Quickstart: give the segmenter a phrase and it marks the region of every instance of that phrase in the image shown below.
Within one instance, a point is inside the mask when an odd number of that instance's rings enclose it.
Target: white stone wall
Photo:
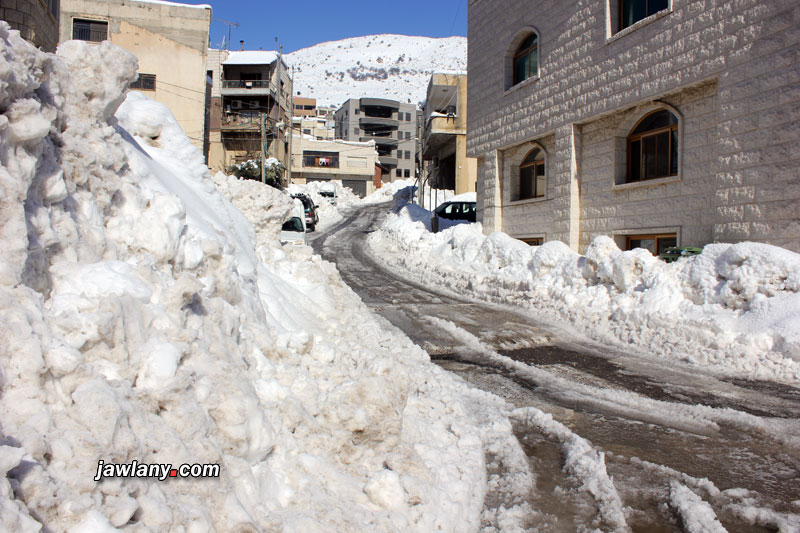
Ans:
[[[548,240],[559,239],[582,251],[595,235],[618,235],[659,230],[677,233],[681,245],[760,240],[800,251],[800,4],[797,0],[672,0],[670,8],[615,34],[617,0],[588,0],[580,2],[505,0],[469,0],[469,67],[468,155],[479,158],[479,200],[485,229],[502,229],[517,237],[545,233]],[[679,178],[619,186],[618,182],[625,165],[625,137],[640,117],[659,106],[671,109],[680,117]],[[502,207],[489,206],[497,190],[510,186],[508,161],[519,145],[552,137],[552,153],[548,154],[547,200],[511,206],[504,191]],[[539,76],[508,88],[508,55],[514,53],[515,43],[532,27],[539,35]]]

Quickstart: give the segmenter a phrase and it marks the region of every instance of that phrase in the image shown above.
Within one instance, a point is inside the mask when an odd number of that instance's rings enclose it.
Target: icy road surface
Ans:
[[[492,392],[512,404],[515,433],[527,455],[536,480],[526,502],[542,513],[528,522],[529,528],[574,532],[589,529],[641,531],[800,531],[800,389],[780,384],[726,380],[691,368],[615,353],[577,338],[567,329],[551,324],[540,324],[516,309],[469,301],[403,279],[366,252],[365,237],[380,226],[388,204],[355,209],[342,223],[325,233],[311,234],[314,250],[337,265],[344,279],[369,306],[427,350],[434,361],[481,389]],[[520,504],[513,492],[490,483],[485,526],[503,526],[491,521],[492,511]],[[604,459],[607,475],[593,475],[591,466],[574,459],[581,446],[590,450],[601,468]],[[488,451],[486,461],[490,477],[513,478],[505,469],[511,468]],[[543,412],[556,421],[543,420]]]

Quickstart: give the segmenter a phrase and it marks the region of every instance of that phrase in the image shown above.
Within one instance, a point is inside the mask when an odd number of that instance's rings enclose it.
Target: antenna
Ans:
[[[230,40],[231,28],[234,27],[239,27],[239,23],[225,20],[223,19],[215,18],[214,20],[221,22],[227,25],[228,25],[228,36],[227,45],[226,43],[227,48],[225,49],[229,49]]]

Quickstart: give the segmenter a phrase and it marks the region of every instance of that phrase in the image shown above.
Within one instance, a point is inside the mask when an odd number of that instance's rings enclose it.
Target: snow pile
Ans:
[[[437,38],[384,34],[358,37],[322,43],[284,55],[284,59],[296,72],[294,89],[302,95],[316,98],[318,104],[339,106],[349,98],[378,97],[418,104],[425,99],[430,75],[435,72],[467,69],[467,39],[463,37]]]
[[[288,207],[279,193],[218,175],[216,181],[249,218],[221,195],[199,156],[165,108],[133,94],[119,107],[136,72],[136,58],[107,42],[95,46],[75,40],[61,45],[56,56],[39,52],[0,22],[0,213],[3,250],[0,268],[0,530],[106,531],[117,526],[144,530],[461,531],[477,528],[485,485],[481,442],[472,436],[478,431],[459,399],[463,389],[406,338],[374,317],[341,280],[333,266],[311,256],[307,248],[286,252],[273,243],[274,226]],[[220,476],[202,479],[111,477],[96,480],[99,464],[220,464]]]
[[[360,200],[360,204],[365,205],[375,204],[393,201],[399,192],[398,201],[404,203],[410,201],[416,179],[414,178],[407,178],[383,184],[381,188],[376,190],[372,193]]]
[[[684,361],[725,373],[791,382],[800,381],[800,255],[781,248],[757,243],[709,244],[701,255],[667,264],[645,250],[621,251],[609,237],[598,237],[581,256],[557,240],[533,248],[500,232],[484,236],[479,224],[460,225],[435,234],[429,232],[416,207],[407,206],[398,214],[390,214],[381,230],[370,235],[369,242],[377,256],[390,257],[385,263],[422,282],[480,299],[526,307],[546,321],[567,321],[594,338],[605,342],[641,348],[641,353]]]

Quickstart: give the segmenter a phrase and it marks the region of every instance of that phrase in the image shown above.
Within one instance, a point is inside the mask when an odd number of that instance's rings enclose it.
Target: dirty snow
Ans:
[[[398,213],[389,215],[381,230],[370,235],[369,242],[374,255],[406,277],[472,297],[522,307],[546,322],[564,322],[596,340],[638,352],[643,356],[683,362],[723,374],[795,383],[800,381],[800,255],[781,248],[759,243],[710,244],[701,255],[667,264],[644,250],[621,251],[610,237],[597,237],[582,256],[557,240],[534,248],[501,232],[484,235],[480,224],[462,224],[434,234],[429,231],[424,211],[417,205],[394,206]],[[406,203],[410,191],[398,191],[399,203]]]

